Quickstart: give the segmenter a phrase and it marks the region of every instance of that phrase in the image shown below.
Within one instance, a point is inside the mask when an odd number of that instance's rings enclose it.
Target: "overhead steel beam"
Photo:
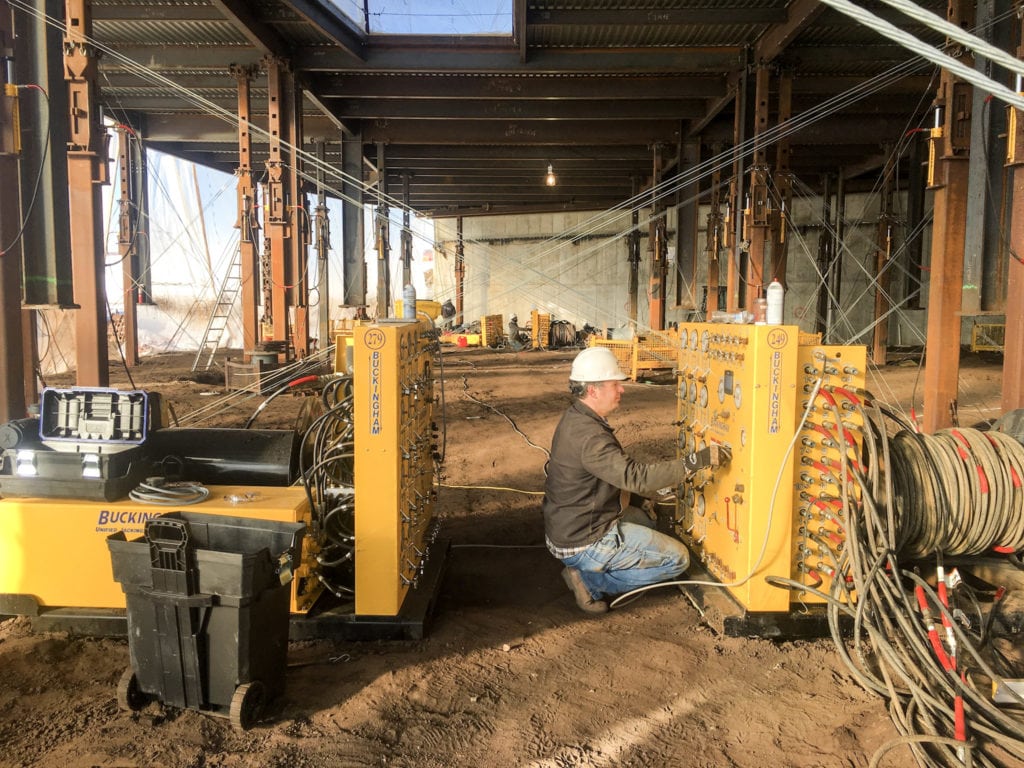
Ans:
[[[223,12],[213,5],[201,5],[195,4],[181,5],[147,4],[145,8],[145,16],[147,20],[160,21],[184,21],[205,22],[225,20]],[[109,21],[140,21],[140,8],[137,2],[128,1],[120,4],[95,4],[93,11],[94,24]]]
[[[793,0],[782,12],[784,18],[777,20],[776,25],[767,31],[756,41],[753,58],[755,62],[769,63],[788,47],[798,34],[809,26],[827,7],[818,0]]]
[[[308,86],[323,98],[417,98],[534,100],[539,99],[671,99],[710,98],[719,96],[726,86],[724,77],[717,75],[679,75],[623,73],[596,73],[578,77],[562,75],[491,74],[477,75],[425,72],[405,73],[347,72],[339,74],[316,73],[308,77]]]
[[[289,6],[339,46],[350,56],[357,60],[362,60],[366,38],[365,30],[358,29],[339,11],[332,13],[327,10],[322,3],[305,0],[284,0]]]
[[[491,161],[540,159],[545,161],[555,157],[559,162],[579,165],[585,167],[596,161],[623,159],[640,160],[646,169],[649,164],[649,151],[645,145],[615,145],[601,146],[595,140],[585,145],[571,144],[543,146],[479,145],[473,146],[451,145],[441,148],[435,145],[413,144],[396,144],[386,148],[389,165],[404,161],[435,160],[446,162],[450,160]]]
[[[444,121],[420,120],[392,121],[381,120],[364,122],[363,139],[367,142],[401,143],[470,144],[505,144],[564,145],[585,137],[588,142],[601,145],[623,144],[636,145],[648,145],[659,142],[672,143],[678,140],[678,123],[674,121],[602,121],[598,122],[573,120],[555,121],[516,121],[512,122],[469,120],[459,122],[457,131]]]
[[[366,46],[365,64],[354,67],[350,58],[341,52],[309,46],[295,51],[292,59],[297,69],[303,71],[348,71],[371,70],[416,72],[420,71],[451,72],[463,71],[501,73],[517,72],[552,73],[629,71],[654,73],[683,72],[698,74],[716,74],[740,66],[742,49],[728,46],[661,49],[621,49],[585,50],[539,49],[531,52],[528,62],[520,62],[519,52],[503,37],[494,45],[484,45],[481,39],[440,38],[434,42],[418,37],[402,45],[390,44],[386,39],[374,37]],[[159,67],[166,60],[159,50],[145,49],[157,58],[150,65]]]
[[[532,26],[631,26],[635,27],[675,25],[745,25],[778,24],[787,21],[787,8],[727,7],[723,8],[712,5],[707,7],[680,9],[661,8],[612,10],[600,9],[530,9],[527,15],[528,24]]]
[[[607,100],[492,100],[470,101],[459,99],[333,99],[326,104],[341,120],[353,118],[373,119],[528,120],[584,119],[589,120],[620,120],[626,118],[637,120],[664,119],[689,119],[699,117],[705,113],[704,102],[699,100],[667,99],[655,100],[625,100],[616,102],[614,109],[610,109]]]
[[[222,144],[236,146],[237,132],[237,123],[217,116],[192,114],[154,114],[147,117],[147,124],[150,140],[157,143],[164,142],[177,143],[181,145],[196,144]],[[307,116],[303,119],[306,138],[330,137],[335,141],[338,133],[333,121],[319,115]],[[268,140],[264,129],[253,130],[254,141],[264,144]]]
[[[210,0],[211,4],[222,12],[225,16],[242,35],[263,54],[282,57],[288,55],[289,47],[273,26],[261,21],[253,14],[250,3],[237,0]]]

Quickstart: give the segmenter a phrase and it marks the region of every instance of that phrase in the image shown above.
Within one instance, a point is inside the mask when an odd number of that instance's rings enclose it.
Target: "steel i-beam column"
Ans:
[[[410,203],[411,198],[410,187],[411,174],[407,171],[402,173],[403,193],[403,223],[401,237],[402,281],[403,287],[412,283],[412,271],[411,267],[413,255],[413,245],[412,241]]]
[[[711,178],[711,195],[706,225],[707,251],[708,264],[707,269],[707,292],[704,309],[706,319],[713,312],[720,309],[719,300],[720,263],[719,258],[723,248],[723,237],[725,230],[725,224],[721,212],[721,170],[716,166]],[[711,151],[715,157],[720,153],[721,148],[716,145]]]
[[[378,194],[376,216],[377,284],[377,316],[381,318],[388,317],[391,304],[390,265],[390,210],[386,196],[386,162],[383,143],[378,143],[377,150]]]
[[[291,342],[295,357],[302,359],[309,355],[310,337],[308,296],[308,276],[310,229],[310,218],[302,171],[303,161],[298,151],[304,144],[304,129],[302,115],[302,89],[293,72],[289,72],[287,80],[287,94],[286,133],[291,161],[287,166],[286,179],[290,204],[287,215],[291,223],[291,234],[286,253],[286,273],[289,287],[286,293],[287,309],[291,326]]]
[[[20,130],[17,120],[18,95],[7,95],[8,71],[5,60],[13,60],[15,55],[12,12],[4,3],[0,8],[0,177],[11,181],[0,186],[0,250],[0,288],[0,360],[4,361],[0,375],[0,423],[26,416],[26,406],[23,382],[25,372],[22,339],[21,245],[17,238],[21,221],[18,186],[12,181],[18,179],[18,154],[20,147]]]
[[[628,314],[631,326],[635,329],[638,317],[639,282],[640,246],[639,217],[639,206],[634,202],[631,212],[631,228],[627,243],[627,254],[628,266],[627,289]],[[632,179],[632,191],[631,200],[636,201],[640,188],[640,179],[634,175]]]
[[[251,119],[251,83],[253,72],[250,68],[235,67],[233,71],[237,81],[238,143],[239,164],[237,170],[237,226],[239,230],[240,288],[243,337],[243,352],[247,353],[254,349],[259,340],[258,321],[260,226],[257,188],[253,181]]]
[[[292,152],[286,142],[289,134],[288,117],[290,73],[285,62],[269,56],[266,61],[268,80],[269,141],[267,194],[265,205],[267,212],[266,226],[270,248],[270,275],[264,274],[262,278],[270,283],[271,306],[264,306],[264,323],[272,329],[271,341],[287,342],[290,335],[288,312],[289,260],[293,233],[289,213],[291,202],[288,197],[287,171],[293,164]],[[264,341],[268,340],[264,331]]]
[[[71,229],[71,243],[75,300],[79,306],[76,315],[76,381],[78,385],[106,387],[109,383],[107,325],[104,284],[104,256],[101,185],[107,182],[107,166],[105,154],[105,137],[95,99],[96,89],[97,59],[89,40],[92,35],[92,22],[88,0],[68,0],[66,7],[65,48],[65,77],[68,82],[70,115],[70,142],[67,151],[70,216],[75,225]]]
[[[651,216],[648,251],[651,255],[650,264],[648,325],[653,330],[663,330],[665,321],[666,255],[666,228],[663,214],[664,208],[652,193]],[[657,190],[662,174],[662,145],[656,144],[653,150],[652,191]]]
[[[1024,407],[1024,265],[1019,258],[1009,258],[1007,288],[1001,406],[1003,413]],[[1024,254],[1024,112],[1009,106],[1008,112],[1007,163],[1011,177],[1011,206],[1012,214],[1009,237],[1009,250],[1017,255]],[[1024,79],[1017,77],[1016,90],[1024,95]],[[1020,39],[1024,40],[1024,18],[1020,18]],[[1019,58],[1024,58],[1024,41],[1016,51]]]
[[[454,269],[455,287],[456,294],[455,299],[456,310],[455,325],[460,327],[464,321],[463,315],[464,309],[465,258],[463,232],[463,217],[459,216],[457,220],[457,236],[456,253]]]
[[[892,308],[891,293],[894,235],[897,222],[893,209],[893,200],[896,192],[895,157],[889,148],[882,191],[881,211],[876,232],[876,277],[874,307],[874,326],[872,340],[871,360],[875,364],[881,366],[886,365],[889,321],[888,316]]]
[[[140,177],[136,160],[144,151],[141,147],[135,148],[131,143],[133,139],[139,141],[129,126],[121,125],[117,128],[119,155],[119,251],[121,262],[123,285],[123,338],[118,341],[123,344],[124,362],[129,366],[136,366],[139,362],[137,337],[138,339],[137,308],[140,293],[138,287],[138,245],[140,236],[139,203],[144,191],[139,189],[137,183]]]
[[[317,255],[317,281],[319,344],[319,349],[323,350],[332,343],[330,323],[329,275],[330,223],[328,214],[326,188],[326,142],[318,138],[315,143],[315,151],[317,160],[316,177],[317,206],[315,212],[315,248]]]
[[[972,87],[943,70],[936,102],[942,119],[936,122],[942,127],[935,135],[934,209],[928,302],[927,338],[925,351],[923,431],[930,433],[954,425],[958,387],[965,244],[971,125]],[[973,26],[973,5],[965,0],[954,0],[949,7],[949,22]],[[971,57],[965,52],[965,64],[972,65]]]
[[[344,288],[343,305],[351,307],[365,307],[367,302],[367,275],[364,240],[362,177],[362,145],[361,132],[353,134],[341,134],[342,166],[343,170],[342,195],[343,284]]]
[[[774,181],[779,200],[772,217],[772,259],[770,277],[779,281],[784,287],[788,288],[787,274],[788,264],[788,245],[787,230],[792,201],[793,176],[791,171],[790,156],[791,139],[788,134],[778,140]],[[792,116],[792,92],[793,80],[791,71],[783,71],[779,77],[778,116],[777,125],[786,125]]]
[[[755,81],[754,140],[753,163],[750,174],[749,203],[745,211],[745,237],[748,253],[744,282],[748,289],[746,295],[746,309],[753,311],[756,299],[761,296],[765,280],[764,275],[767,262],[767,244],[769,240],[770,206],[768,189],[770,170],[767,165],[767,149],[761,137],[768,128],[769,112],[770,68],[762,63],[757,68]]]
[[[696,311],[697,243],[699,196],[699,183],[694,173],[693,180],[677,191],[676,264],[676,305]],[[681,143],[679,151],[680,171],[684,168],[688,171],[698,166],[700,161],[700,142],[692,140]],[[684,304],[684,293],[687,298]]]

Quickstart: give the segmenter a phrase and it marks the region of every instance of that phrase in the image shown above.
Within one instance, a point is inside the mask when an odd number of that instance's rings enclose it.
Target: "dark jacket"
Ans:
[[[680,459],[648,464],[634,461],[624,452],[607,421],[577,399],[565,413],[554,433],[542,506],[547,539],[557,548],[573,548],[587,545],[599,540],[621,514],[620,489],[647,496],[662,488],[675,486],[688,475]]]

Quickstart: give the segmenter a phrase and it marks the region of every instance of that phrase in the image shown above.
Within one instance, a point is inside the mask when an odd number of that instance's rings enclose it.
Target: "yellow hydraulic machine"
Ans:
[[[701,473],[680,488],[671,529],[690,546],[703,567],[727,589],[745,617],[789,614],[800,603],[815,602],[806,593],[772,587],[765,576],[792,578],[815,587],[827,586],[830,568],[822,546],[843,547],[843,525],[836,512],[848,461],[854,461],[860,426],[845,406],[864,386],[866,348],[858,346],[825,346],[795,326],[689,323],[679,325],[679,364],[677,375],[678,450],[682,456],[712,443],[727,445],[733,450],[731,464],[711,474]]]

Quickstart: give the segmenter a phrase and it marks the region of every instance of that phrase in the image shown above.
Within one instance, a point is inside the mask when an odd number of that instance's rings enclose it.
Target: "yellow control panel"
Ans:
[[[794,479],[793,566],[790,578],[828,594],[846,543],[846,522],[843,518],[844,498],[859,499],[859,486],[854,480],[855,473],[862,471],[861,447],[864,424],[862,396],[865,390],[866,348],[859,346],[836,346],[809,345],[800,347],[798,355],[799,415],[807,414],[798,439],[796,475]],[[792,600],[806,604],[825,602],[813,593],[796,591]]]
[[[795,593],[766,583],[766,575],[804,579],[803,583],[814,584],[820,573],[808,550],[808,541],[818,545],[806,523],[807,508],[830,491],[821,489],[816,467],[840,463],[840,455],[821,454],[820,440],[810,436],[810,422],[797,437],[796,430],[816,382],[825,374],[829,384],[848,384],[850,392],[863,386],[865,348],[816,346],[817,337],[803,335],[797,326],[686,323],[679,326],[680,349],[677,376],[678,451],[682,456],[716,442],[732,450],[731,464],[714,472],[701,472],[680,486],[673,525],[674,532],[690,545],[709,573],[727,587],[739,604],[752,611],[787,612]],[[817,412],[823,430],[831,422],[820,408]],[[816,401],[831,396],[828,388],[819,386]],[[815,361],[821,369],[808,383]],[[840,523],[830,531],[842,537]],[[857,376],[842,372],[856,368]],[[839,546],[827,533],[825,539]]]
[[[121,585],[113,579],[111,556],[105,539],[111,534],[122,530],[129,540],[143,536],[146,520],[176,509],[126,500],[113,502],[58,499],[0,499],[0,595],[25,595],[43,607],[125,608],[125,599]],[[306,522],[309,526],[309,506],[302,487],[261,487],[209,486],[210,494],[205,501],[182,508],[190,512],[245,517],[253,519],[286,522]],[[308,534],[304,539],[302,560],[294,570],[292,612],[304,612],[310,608],[322,589],[315,577],[314,553]]]
[[[436,502],[434,484],[433,389],[432,352],[437,342],[431,337],[428,321],[381,320],[354,328],[353,416],[355,423],[355,613],[364,616],[396,616],[399,612],[406,594],[423,573]]]

